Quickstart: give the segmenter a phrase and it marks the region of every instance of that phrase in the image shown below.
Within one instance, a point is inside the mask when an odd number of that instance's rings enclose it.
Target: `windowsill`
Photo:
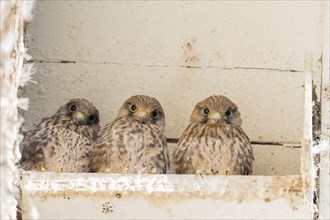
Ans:
[[[173,174],[161,175],[113,174],[85,173],[61,173],[39,172],[22,172],[22,188],[23,210],[30,210],[26,205],[31,203],[38,209],[40,218],[89,218],[162,218],[196,218],[200,216],[204,218],[231,218],[228,214],[241,218],[300,218],[312,217],[311,205],[303,199],[304,195],[303,181],[300,175],[278,176],[210,176],[188,175],[177,175]],[[102,207],[111,204],[113,211],[104,211]],[[23,218],[31,218],[31,211],[23,213]],[[142,209],[144,213],[134,211],[138,206]],[[273,210],[277,207],[282,209]],[[95,206],[95,210],[90,208]]]

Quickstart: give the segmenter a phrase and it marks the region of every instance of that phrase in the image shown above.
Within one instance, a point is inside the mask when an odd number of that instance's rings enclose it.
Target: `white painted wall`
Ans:
[[[242,116],[244,129],[252,141],[258,142],[289,143],[299,144],[302,136],[304,104],[304,78],[303,74],[305,51],[313,52],[315,65],[317,68],[322,46],[322,2],[225,2],[221,1],[207,2],[159,2],[67,1],[39,1],[36,8],[35,18],[29,31],[29,46],[37,72],[34,79],[38,84],[31,84],[26,91],[32,102],[26,116],[26,128],[29,129],[43,118],[54,113],[58,107],[73,97],[84,97],[92,101],[100,110],[102,126],[114,119],[123,101],[132,95],[145,94],[156,97],[164,107],[167,122],[166,133],[168,138],[179,138],[188,123],[189,117],[196,102],[213,94],[222,94],[227,96],[238,105]],[[268,148],[258,144],[256,152],[265,152],[256,163],[256,174],[274,174],[273,170],[277,170],[277,174],[298,174],[300,151],[294,159],[286,157],[285,151],[279,151],[280,158],[288,158],[292,168],[289,172],[282,166],[283,162],[274,161],[272,152],[266,153]],[[284,149],[280,144],[278,149]]]
[[[303,135],[304,113],[310,117],[310,112],[306,113],[304,108],[305,52],[313,53],[313,70],[315,75],[320,75],[321,66],[320,59],[323,47],[324,26],[323,22],[324,2],[304,1],[277,2],[271,1],[244,2],[210,1],[178,1],[172,2],[150,1],[146,2],[90,1],[38,1],[35,18],[29,31],[29,45],[37,71],[34,79],[38,84],[31,84],[26,93],[31,99],[31,106],[26,115],[26,128],[30,128],[44,117],[53,114],[58,107],[73,97],[84,97],[94,102],[101,112],[101,124],[104,125],[114,119],[118,109],[126,98],[135,94],[146,94],[158,98],[165,110],[167,123],[166,133],[169,138],[178,138],[188,123],[188,118],[196,102],[212,94],[225,94],[238,105],[243,119],[243,127],[253,142],[271,142],[273,145],[259,144],[254,145],[256,159],[254,175],[290,175],[299,173],[301,149],[292,147],[299,146]],[[123,183],[117,184],[117,175],[71,174],[52,174],[28,173],[23,179],[23,206],[27,211],[24,217],[29,217],[29,202],[35,204],[41,218],[144,218],[148,217],[179,218],[200,217],[199,213],[207,213],[201,217],[218,218],[269,218],[304,219],[312,217],[311,195],[310,174],[310,165],[304,159],[309,158],[310,142],[306,141],[303,160],[302,183],[301,176],[262,177],[205,177],[204,183],[192,176],[177,176],[173,175],[124,177]],[[167,198],[168,192],[177,192],[178,185],[189,190],[189,184],[201,190],[198,199],[187,190],[180,191],[189,198],[183,201],[170,197],[171,205],[159,207],[144,197],[151,189],[156,191],[166,187],[160,198]],[[112,215],[101,213],[102,204],[109,200],[116,205],[116,212]],[[113,193],[125,191],[122,186],[127,187],[132,194],[122,200],[113,197]],[[224,197],[214,199],[212,195],[223,195],[221,189],[228,189],[228,194],[235,200],[229,201]],[[158,177],[160,182],[149,187],[142,185],[136,188],[135,183],[142,181],[146,184]],[[70,201],[60,193],[72,193]],[[270,194],[279,196],[274,201],[266,196]],[[257,195],[251,200],[244,200],[246,195]],[[213,188],[208,191],[207,183],[212,183]],[[298,184],[303,193],[295,191]],[[298,202],[292,207],[292,199]],[[144,213],[139,212],[138,208],[145,209]],[[135,208],[128,212],[127,207]],[[175,146],[170,144],[170,151]]]
[[[27,126],[37,123],[41,118],[51,114],[71,97],[85,97],[93,101],[101,111],[101,120],[102,126],[115,118],[118,109],[125,99],[134,94],[146,94],[154,96],[162,102],[167,118],[167,137],[178,138],[188,123],[188,119],[196,102],[212,94],[224,94],[237,103],[242,114],[244,128],[253,141],[290,142],[300,142],[302,134],[303,106],[303,76],[305,51],[313,52],[315,61],[321,56],[320,50],[322,39],[321,2],[233,2],[135,2],[91,1],[87,2],[67,1],[46,1],[37,3],[36,15],[29,33],[30,49],[38,68],[35,78],[39,85],[32,85],[28,90],[28,94],[31,98],[31,108],[27,115]],[[76,63],[64,64],[60,61],[72,61]]]

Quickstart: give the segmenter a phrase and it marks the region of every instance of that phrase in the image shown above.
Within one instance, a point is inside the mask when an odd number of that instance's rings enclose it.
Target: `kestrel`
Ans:
[[[161,104],[154,98],[143,95],[133,96],[126,100],[119,110],[117,118],[112,122],[106,125],[94,146],[91,157],[90,168],[90,172],[125,173],[152,173],[165,174],[169,168],[169,157],[166,140],[164,133],[165,125],[165,115]]]
[[[230,100],[223,96],[217,96],[213,95],[197,103],[190,118],[190,124],[183,133],[176,146],[173,153],[172,166],[177,174],[215,174],[250,175],[252,172],[252,164],[254,160],[253,150],[249,139],[241,127],[242,121],[237,106]]]
[[[90,152],[96,139],[100,129],[99,122],[99,112],[90,102],[84,99],[72,99],[66,104],[60,107],[56,113],[51,117],[43,119],[36,129],[28,133],[25,137],[22,143],[22,157],[20,163],[23,169],[28,170],[48,171],[67,172],[88,172],[88,167]]]

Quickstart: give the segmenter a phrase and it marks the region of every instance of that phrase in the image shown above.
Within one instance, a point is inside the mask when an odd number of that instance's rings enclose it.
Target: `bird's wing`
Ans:
[[[89,168],[90,172],[121,172],[124,168],[124,164],[127,164],[127,158],[123,155],[127,154],[127,150],[124,145],[122,129],[126,127],[126,123],[122,120],[116,120],[106,125],[100,136],[95,143],[92,150],[89,164]]]
[[[26,133],[24,138],[20,144],[20,148],[22,152],[22,156],[20,161],[20,165],[23,169],[28,170],[35,169],[37,164],[45,159],[44,150],[46,147],[48,143],[49,136],[48,131],[49,131],[45,126],[51,122],[51,118],[44,118],[40,124],[38,124],[36,129],[32,131]]]
[[[192,123],[186,128],[178,142],[178,143],[173,152],[172,162],[171,164],[173,168],[177,174],[192,174],[196,172],[196,169],[194,165],[195,162],[201,163],[204,159],[202,154],[195,154],[198,153],[194,151],[200,144],[196,139],[191,137],[196,136],[196,132],[198,132],[198,125],[193,123]]]
[[[22,157],[20,163],[23,169],[28,170],[40,170],[43,168],[49,171],[55,171],[59,169],[65,172],[72,172],[87,171],[88,158],[89,152],[92,146],[92,141],[83,135],[65,127],[59,126],[51,125],[48,127],[44,127],[34,131],[30,135],[25,137],[22,143]]]
[[[157,173],[166,173],[168,169],[166,164],[169,162],[165,136],[160,132],[160,129],[147,125],[143,125],[137,122],[131,121],[124,119],[118,119],[107,125],[94,145],[89,166],[91,172],[111,172],[118,173],[127,172],[131,173],[148,172],[153,172],[152,169],[155,168]]]
[[[169,160],[167,144],[165,135],[164,135],[162,130],[156,125],[152,124],[145,124],[141,126],[141,136],[137,138],[135,143],[129,143],[133,148],[137,148],[137,164],[139,164],[146,170],[142,171],[146,173],[150,173],[167,174],[169,167]],[[129,133],[135,133],[133,131]]]
[[[241,127],[237,127],[233,128],[234,137],[232,142],[232,146],[230,146],[232,151],[232,166],[233,172],[234,174],[245,175],[251,175],[253,170],[253,164],[254,160],[253,149],[249,139]]]
[[[163,141],[163,148],[164,152],[165,164],[165,171],[164,173],[170,172],[168,171],[171,169],[170,164],[170,157],[168,148],[166,136],[164,134]]]

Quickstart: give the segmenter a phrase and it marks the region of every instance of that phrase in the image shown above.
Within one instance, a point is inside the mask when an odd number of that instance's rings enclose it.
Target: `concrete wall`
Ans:
[[[256,163],[256,174],[268,175],[274,174],[273,170],[279,170],[276,174],[298,174],[300,165],[300,149],[291,147],[299,145],[302,135],[304,108],[304,78],[303,74],[305,52],[312,52],[315,71],[319,71],[319,59],[321,55],[323,26],[321,17],[323,10],[323,2],[187,2],[161,2],[65,1],[39,1],[35,11],[35,18],[28,32],[30,52],[37,70],[34,79],[38,84],[31,84],[26,91],[32,102],[26,116],[26,128],[29,129],[44,117],[53,114],[59,106],[74,97],[84,97],[95,103],[101,114],[101,124],[104,125],[114,119],[119,108],[125,99],[134,94],[145,94],[156,97],[164,107],[167,122],[166,133],[168,138],[179,138],[187,124],[189,117],[196,102],[212,94],[226,95],[238,105],[243,119],[243,128],[253,142],[275,144],[271,148],[259,144],[255,146],[256,152],[262,152]],[[289,171],[284,167],[280,169],[282,164],[291,164]],[[274,156],[274,149],[279,158],[288,158],[278,161]],[[287,151],[293,152],[294,157],[287,157]]]
[[[30,54],[34,57],[31,61],[37,69],[34,80],[39,84],[30,84],[27,90],[32,105],[27,113],[25,129],[30,129],[44,117],[53,114],[58,107],[73,97],[84,97],[92,101],[100,110],[102,126],[114,119],[118,109],[126,98],[135,94],[146,94],[156,97],[163,104],[167,122],[166,133],[168,138],[177,139],[188,124],[188,118],[196,102],[212,94],[226,95],[238,105],[242,116],[244,129],[254,144],[256,160],[254,175],[291,175],[300,173],[301,143],[305,126],[305,138],[303,142],[302,175],[288,176],[215,177],[181,176],[173,175],[141,176],[136,175],[31,173],[23,174],[22,192],[23,196],[23,217],[30,218],[35,210],[41,218],[158,218],[245,218],[262,219],[271,218],[312,219],[311,144],[311,110],[311,94],[307,94],[306,99],[310,103],[304,103],[306,51],[312,53],[314,81],[320,85],[324,36],[324,10],[326,3],[310,1],[270,2],[184,1],[165,2],[157,1],[140,2],[94,1],[38,1],[32,26],[28,29]],[[322,208],[329,204],[328,200],[322,203]],[[117,198],[117,193],[123,193],[122,199]],[[311,80],[309,82],[307,91],[311,91]],[[171,151],[175,144],[168,144]],[[113,213],[107,208],[112,205]]]

